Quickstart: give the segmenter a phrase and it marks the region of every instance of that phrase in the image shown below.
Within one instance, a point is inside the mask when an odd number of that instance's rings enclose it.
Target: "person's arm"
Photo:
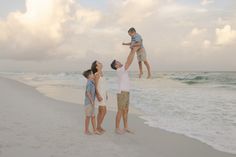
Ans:
[[[94,105],[94,101],[93,101],[91,93],[88,91],[87,90],[86,94],[89,99],[90,103],[93,105]]]
[[[135,47],[140,47],[142,43],[143,42],[135,42],[137,43],[132,44],[132,48]]]
[[[133,61],[135,53],[138,49],[138,47],[133,47],[135,48],[132,48],[130,53],[129,54],[129,55],[125,64],[125,70],[127,70],[129,68]]]
[[[127,43],[124,43],[123,41],[122,45],[129,45],[127,46],[131,45],[131,42]]]
[[[99,102],[101,102],[103,99],[99,92],[98,88],[98,84],[100,76],[100,74],[96,73],[95,76],[95,86],[96,92],[96,96]]]

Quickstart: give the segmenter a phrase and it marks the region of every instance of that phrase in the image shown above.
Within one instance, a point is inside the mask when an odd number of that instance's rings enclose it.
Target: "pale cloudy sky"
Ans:
[[[74,71],[87,69],[93,60],[97,59],[103,62],[106,70],[110,70],[109,64],[111,60],[115,58],[124,62],[130,49],[121,45],[123,41],[131,40],[127,33],[128,28],[132,26],[141,34],[144,40],[144,44],[153,70],[164,71],[215,70],[219,71],[228,70],[236,70],[236,0],[98,0],[0,0],[0,71]],[[137,69],[137,61],[136,57],[132,66],[133,71]]]

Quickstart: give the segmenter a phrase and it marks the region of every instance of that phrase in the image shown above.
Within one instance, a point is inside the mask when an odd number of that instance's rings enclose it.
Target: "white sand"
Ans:
[[[215,150],[209,146],[198,141],[184,136],[149,127],[143,124],[143,121],[134,115],[131,115],[129,120],[131,128],[136,131],[135,135],[129,134],[121,135],[117,135],[113,132],[114,128],[115,112],[109,112],[105,120],[105,127],[107,132],[101,136],[87,136],[83,134],[84,114],[82,106],[76,104],[63,102],[51,99],[39,93],[33,88],[18,82],[0,77],[0,156],[3,157],[75,157],[103,157],[138,157],[150,156],[161,157],[236,157],[233,155]]]

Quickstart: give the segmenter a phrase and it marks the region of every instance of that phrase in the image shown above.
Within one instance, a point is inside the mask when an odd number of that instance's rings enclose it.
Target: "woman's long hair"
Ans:
[[[98,70],[97,69],[97,60],[96,60],[92,63],[91,68],[91,69],[94,75]]]

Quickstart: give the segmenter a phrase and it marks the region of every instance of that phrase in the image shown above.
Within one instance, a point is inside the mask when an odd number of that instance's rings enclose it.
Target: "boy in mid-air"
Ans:
[[[95,114],[95,102],[94,104],[96,94],[95,91],[94,74],[93,76],[92,70],[87,70],[83,72],[83,75],[87,80],[85,95],[84,107],[85,111],[85,117],[86,115],[85,122],[85,134],[89,135],[93,134],[89,131],[89,122],[91,118],[92,125],[94,134],[100,135],[101,133],[97,131],[96,127]]]
[[[151,73],[150,66],[147,60],[146,53],[146,52],[143,45],[143,40],[141,36],[136,32],[135,27],[134,29],[133,27],[128,30],[128,33],[131,37],[131,42],[127,43],[121,43],[124,45],[129,45],[132,50],[134,47],[138,47],[137,53],[136,51],[139,67],[140,74],[139,72],[139,78],[141,78],[143,74],[142,65],[142,63],[143,61],[147,69],[148,73],[148,77],[147,77],[148,79],[151,78]]]

